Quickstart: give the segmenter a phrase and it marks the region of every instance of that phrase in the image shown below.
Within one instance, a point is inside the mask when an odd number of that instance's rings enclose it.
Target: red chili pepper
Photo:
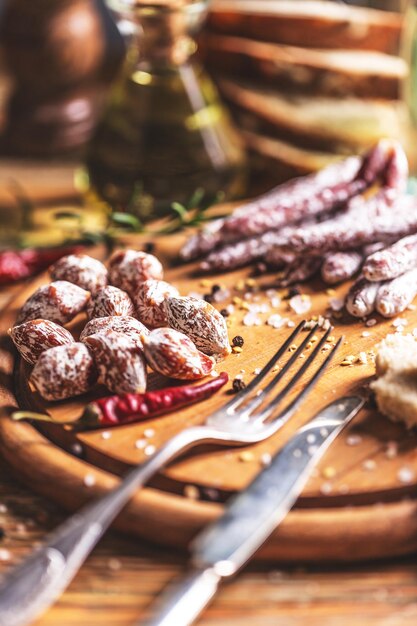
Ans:
[[[80,250],[81,246],[68,246],[64,247],[47,249],[27,249],[20,251],[7,250],[0,253],[0,285],[5,285],[31,276],[45,269],[54,262],[62,257]]]
[[[187,385],[167,388],[156,391],[139,394],[129,394],[108,396],[91,403],[87,406],[79,421],[79,425],[87,428],[115,426],[129,423],[156,416],[205,399],[211,396],[228,382],[228,374],[224,372],[217,377],[197,386]]]

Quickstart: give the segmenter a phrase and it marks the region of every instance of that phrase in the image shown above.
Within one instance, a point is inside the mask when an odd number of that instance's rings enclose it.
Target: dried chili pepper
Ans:
[[[80,250],[80,246],[65,247],[46,249],[27,249],[19,251],[7,250],[0,253],[0,285],[6,285],[29,277],[45,269],[50,265],[62,257]]]
[[[170,387],[155,391],[138,394],[128,394],[108,396],[91,403],[87,406],[79,420],[72,424],[78,429],[89,429],[122,425],[138,421],[163,414],[211,397],[217,391],[228,382],[228,374],[224,372],[200,385],[187,385],[175,387]],[[13,419],[31,419],[43,421],[54,421],[50,416],[24,411],[19,411],[12,414]]]

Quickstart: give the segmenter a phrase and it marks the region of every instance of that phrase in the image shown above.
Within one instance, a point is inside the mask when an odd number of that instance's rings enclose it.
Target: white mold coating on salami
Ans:
[[[325,283],[332,285],[347,280],[355,275],[360,269],[363,259],[363,255],[360,251],[352,251],[328,253],[321,267],[321,274]]]
[[[417,266],[417,235],[411,235],[402,239],[380,251],[376,251],[367,258],[364,264],[363,271],[364,275],[370,280],[386,280],[394,278]]]
[[[108,272],[105,266],[101,262],[86,254],[73,254],[60,258],[50,269],[50,274],[53,280],[64,280],[77,285],[82,288],[92,292],[106,285],[108,281]]]
[[[150,332],[148,336],[144,338],[144,350],[146,359],[151,368],[160,373],[168,377],[185,380],[193,380],[201,378],[210,373],[213,369],[215,364],[214,359],[199,351],[191,339],[182,333],[170,328],[159,328]]]
[[[98,371],[98,381],[103,384],[112,392],[116,394],[129,393],[145,393],[147,381],[145,358],[142,350],[133,338],[119,332],[110,331],[105,334],[100,332],[86,337],[84,341],[92,351],[96,367]]]
[[[41,353],[53,347],[68,344],[76,342],[71,333],[66,329],[50,320],[36,319],[21,324],[9,329],[8,333],[23,359],[32,365],[36,363]]]
[[[365,317],[374,311],[376,299],[379,287],[379,283],[372,283],[361,276],[352,286],[346,298],[346,309],[353,317]]]
[[[83,289],[67,281],[56,281],[40,287],[27,299],[18,316],[16,324],[20,324],[27,321],[37,319],[46,319],[63,325],[69,322],[79,313],[84,310],[90,298],[90,292]]]
[[[114,252],[109,261],[109,277],[111,284],[118,287],[133,296],[140,284],[149,279],[155,279],[159,280],[163,278],[163,268],[160,262],[154,255],[139,251],[129,249]]]
[[[163,305],[164,301],[169,297],[174,296],[179,296],[178,290],[172,285],[164,281],[149,279],[142,284],[138,289],[134,297],[134,301],[139,319],[146,325],[151,328],[163,327],[168,325],[166,314]]]
[[[220,314],[211,304],[203,300],[191,297],[170,297],[164,301],[164,306],[169,326],[185,334],[193,341],[197,348],[206,354],[224,357],[228,355],[231,351],[225,319]]]
[[[383,317],[393,317],[403,312],[413,300],[417,294],[417,267],[392,280],[382,283],[378,291],[376,299],[376,309]]]
[[[91,353],[83,343],[77,342],[51,348],[41,354],[32,372],[30,380],[44,399],[51,401],[61,400],[79,395],[89,390],[96,380],[96,371]]]
[[[93,293],[87,307],[87,314],[90,319],[111,316],[135,316],[135,307],[129,295],[124,291],[116,287],[108,285],[98,289],[95,293]]]
[[[135,340],[140,347],[142,346],[142,336],[149,334],[149,330],[138,320],[129,316],[107,316],[109,317],[94,318],[87,323],[80,335],[80,341],[84,341],[87,337],[97,333],[106,333],[111,331],[123,333],[125,335]]]

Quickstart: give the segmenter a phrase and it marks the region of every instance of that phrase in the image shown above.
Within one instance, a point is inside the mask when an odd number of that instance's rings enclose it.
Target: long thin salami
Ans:
[[[380,251],[378,251],[368,257],[365,262],[363,268],[363,273],[369,281],[378,281],[392,279],[417,266],[417,233],[402,239]]]
[[[349,279],[355,275],[359,271],[364,257],[360,251],[354,251],[338,252],[332,252],[327,255],[321,267],[321,275],[325,283],[332,285]]]
[[[376,309],[383,317],[393,317],[403,312],[413,300],[417,294],[417,267],[392,280],[384,283],[379,287],[376,300]]]
[[[278,282],[279,286],[286,287],[297,283],[304,282],[313,277],[318,271],[322,262],[322,257],[299,257],[290,264],[286,270],[283,277]]]
[[[295,179],[277,187],[260,197],[236,209],[231,216],[222,220],[217,220],[188,240],[180,253],[183,259],[188,260],[205,254],[221,243],[238,241],[243,238],[261,234],[300,220],[307,216],[315,215],[335,209],[353,197],[361,193],[382,176],[386,186],[399,184],[399,175],[387,174],[394,155],[398,154],[394,164],[401,161],[399,154],[401,150],[396,143],[389,140],[382,140],[363,157],[350,157],[338,163],[330,165],[319,172]],[[397,165],[394,172],[400,172],[401,168]]]
[[[352,286],[346,298],[345,306],[348,312],[355,317],[365,317],[374,311],[379,287],[379,283],[367,281],[364,277],[360,277]]]
[[[354,209],[346,211],[342,214],[330,220],[301,229],[295,228],[293,233],[286,245],[300,253],[321,253],[334,250],[347,250],[392,237],[397,239],[417,232],[417,198],[410,196],[404,196],[397,198],[392,207],[387,202],[385,194],[381,193],[367,202],[355,204]]]

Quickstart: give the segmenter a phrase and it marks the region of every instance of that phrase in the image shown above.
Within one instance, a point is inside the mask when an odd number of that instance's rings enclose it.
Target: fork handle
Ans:
[[[160,469],[180,453],[197,442],[211,439],[207,427],[194,427],[181,432],[170,440],[143,464],[131,470],[114,490],[84,507],[64,522],[50,534],[44,545],[11,571],[0,585],[0,626],[23,626],[30,623],[50,606],[66,588],[86,558],[117,515],[137,490],[141,487]]]

